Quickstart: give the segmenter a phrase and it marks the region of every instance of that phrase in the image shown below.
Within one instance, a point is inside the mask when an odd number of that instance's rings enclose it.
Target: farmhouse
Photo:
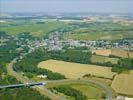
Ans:
[[[43,78],[45,78],[43,79],[47,78],[47,75],[39,75],[36,77]]]

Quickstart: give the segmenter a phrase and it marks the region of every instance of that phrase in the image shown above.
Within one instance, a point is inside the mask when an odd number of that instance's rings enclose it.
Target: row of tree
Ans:
[[[120,59],[117,64],[112,67],[112,71],[120,73],[124,71],[127,71],[132,69],[133,71],[133,59],[129,58],[124,58],[126,59]]]
[[[29,54],[20,61],[19,60],[16,64],[15,63],[13,67],[15,71],[23,71],[25,74],[26,75],[30,78],[34,76],[35,75],[41,75],[39,74],[47,75],[47,78],[51,80],[65,79],[65,76],[55,72],[53,72],[49,70],[38,68],[37,66],[40,61],[46,60],[50,58],[50,55],[46,51],[44,48],[43,50],[39,49],[40,50],[36,50],[35,52]]]
[[[47,75],[47,78],[50,79],[54,80],[59,79],[64,79],[65,77],[65,76],[58,73],[55,73],[48,70],[44,69],[37,68],[38,63],[42,61],[50,59],[61,60],[66,61],[79,63],[83,63],[87,64],[91,62],[90,61],[91,53],[89,52],[76,51],[74,50],[58,51],[54,52],[55,51],[47,51],[46,49],[43,48],[39,49],[29,54],[20,61],[17,62],[13,67],[15,71],[22,71],[29,74],[26,74],[32,78],[33,73],[39,75],[39,74],[43,74]],[[32,74],[30,74],[31,72]]]
[[[86,100],[87,98],[83,93],[71,87],[67,86],[58,86],[60,87],[55,87],[51,89],[57,90],[56,91],[64,94],[68,96],[74,97],[75,99],[76,100]]]
[[[31,100],[51,100],[47,97],[42,95],[40,95],[40,93],[28,87],[22,87],[20,88],[14,88],[0,89],[0,100],[28,100],[26,99]],[[15,79],[15,78],[8,75],[7,76],[6,63],[2,62],[0,62],[0,85],[16,84],[17,84],[21,83]]]

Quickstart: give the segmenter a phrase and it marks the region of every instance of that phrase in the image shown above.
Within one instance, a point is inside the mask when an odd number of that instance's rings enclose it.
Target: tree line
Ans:
[[[40,95],[40,93],[36,91],[29,87],[22,87],[18,88],[14,88],[0,89],[0,100],[28,100],[26,99],[31,100],[51,100],[47,97],[42,95]],[[0,85],[4,85],[15,84],[20,84],[20,82],[16,80],[17,79],[11,76],[7,75],[6,64],[7,63],[0,62]]]
[[[69,86],[57,86],[59,87],[54,87],[50,89],[52,90],[56,90],[56,91],[64,94],[68,96],[74,97],[75,99],[76,100],[87,100],[87,97],[81,92],[80,91],[73,88]]]
[[[60,60],[72,62],[81,63],[87,63],[87,65],[90,61],[91,52],[90,54],[90,52],[74,51],[73,50],[61,51],[49,51],[43,48],[39,48],[41,49],[36,50],[33,52],[29,54],[20,61],[19,60],[16,64],[15,63],[13,67],[15,71],[24,71],[22,72],[27,73],[26,75],[31,78],[32,77],[35,75],[41,75],[39,74],[47,75],[47,78],[53,80],[61,79],[65,79],[65,76],[58,73],[53,72],[45,69],[38,68],[37,66],[39,62],[44,61],[50,59]]]

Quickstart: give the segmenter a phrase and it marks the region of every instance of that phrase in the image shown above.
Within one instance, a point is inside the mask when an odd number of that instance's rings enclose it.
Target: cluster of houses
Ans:
[[[62,33],[60,32],[51,32],[51,35],[50,33],[47,39],[25,39],[23,38],[19,39],[18,37],[12,36],[12,37],[16,42],[17,40],[16,45],[18,45],[19,49],[18,47],[17,50],[23,50],[27,49],[29,51],[26,53],[30,53],[37,49],[41,47],[47,48],[50,51],[56,51],[61,50],[65,47],[67,46],[68,47],[86,47],[91,50],[102,49],[103,49],[120,48],[125,50],[128,51],[133,51],[133,39],[125,40],[121,40],[113,42],[109,41],[101,40],[88,40],[90,41],[82,40],[65,40],[61,39],[61,37]],[[0,46],[4,44],[5,45],[6,45],[5,43],[9,40],[11,40],[8,37],[6,38],[0,38]]]
[[[119,95],[118,95],[116,99],[117,100],[133,100],[133,98],[125,96]]]

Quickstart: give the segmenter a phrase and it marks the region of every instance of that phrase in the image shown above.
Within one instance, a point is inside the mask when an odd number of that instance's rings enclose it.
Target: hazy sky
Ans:
[[[84,12],[99,12],[99,13],[103,12],[125,13],[133,13],[133,0],[0,0],[0,8],[1,12],[33,12]]]

